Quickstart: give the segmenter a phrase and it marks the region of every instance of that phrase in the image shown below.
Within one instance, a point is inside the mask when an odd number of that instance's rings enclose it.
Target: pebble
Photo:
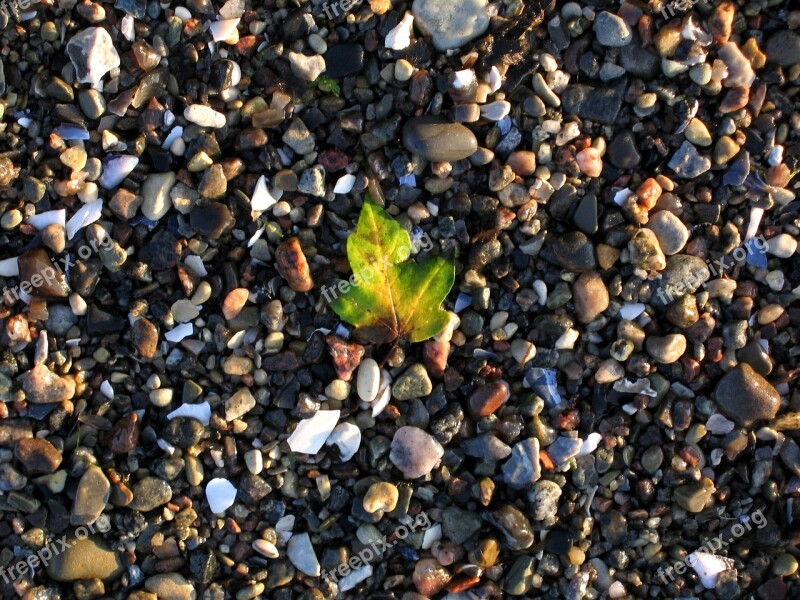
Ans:
[[[191,212],[190,217],[190,226],[198,233],[207,237],[212,240],[217,240],[234,226],[235,220],[229,208],[223,204],[212,202],[206,206],[194,208]]]
[[[577,163],[582,173],[590,177],[599,177],[602,171],[603,165],[599,152],[596,148],[590,147],[577,153],[576,158]]]
[[[705,124],[700,120],[696,118],[693,118],[686,127],[684,134],[688,141],[697,146],[708,147],[712,145],[713,139]]]
[[[324,56],[326,68],[325,73],[328,77],[335,78],[341,78],[359,73],[363,69],[364,63],[364,49],[362,45],[351,43],[335,44],[328,48]]]
[[[202,104],[193,104],[186,107],[184,111],[184,117],[185,119],[202,127],[208,127],[218,129],[226,126],[226,122],[225,115],[216,111],[210,107]]]
[[[650,216],[647,226],[656,236],[661,251],[666,255],[674,255],[681,251],[689,240],[690,232],[680,218],[670,211],[662,210]]]
[[[718,50],[718,58],[727,66],[728,74],[723,81],[724,87],[745,88],[750,88],[756,77],[749,60],[742,53],[738,46],[735,42],[729,41],[722,45]]]
[[[648,352],[659,364],[671,364],[675,362],[686,352],[687,344],[686,337],[682,334],[670,334],[662,337],[658,336],[649,336],[644,343]]]
[[[581,232],[574,231],[554,237],[552,244],[552,248],[554,256],[557,262],[563,267],[571,270],[580,272],[592,270],[596,267],[596,260],[592,243],[586,235]]]
[[[141,206],[143,215],[152,221],[157,221],[166,215],[169,210],[172,206],[172,202],[170,196],[170,192],[178,177],[173,172],[150,174],[142,185],[140,193],[143,200]]]
[[[390,512],[394,510],[398,503],[399,497],[399,490],[395,485],[389,482],[378,482],[372,484],[365,495],[362,502],[364,510],[369,514],[373,514],[379,511]]]
[[[228,422],[241,418],[251,411],[256,405],[256,401],[251,392],[248,388],[240,388],[225,401],[225,420]]]
[[[89,525],[94,523],[101,515],[110,496],[110,483],[101,469],[95,465],[91,465],[86,470],[79,481],[69,522],[73,525]]]
[[[120,556],[110,548],[102,536],[93,536],[83,539],[75,538],[72,534],[65,537],[66,549],[60,552],[54,553],[53,559],[45,568],[46,574],[50,579],[61,582],[70,582],[94,579],[108,582],[114,580],[120,576],[125,569],[124,564]]]
[[[634,134],[629,130],[623,130],[612,139],[608,147],[607,154],[610,163],[620,169],[632,169],[639,165],[641,161],[641,157]]]
[[[558,506],[558,501],[562,494],[562,490],[555,482],[548,480],[539,480],[533,484],[527,493],[527,497],[530,507],[529,512],[530,518],[536,521],[553,521],[557,512]]]
[[[691,513],[701,513],[716,490],[715,486],[710,479],[703,477],[700,481],[694,482],[674,488],[674,499],[677,504],[685,510]]]
[[[301,53],[289,51],[284,54],[288,60],[293,74],[303,80],[312,82],[316,80],[326,69],[325,59],[319,55],[308,56]]]
[[[60,465],[62,461],[62,455],[60,451],[47,440],[39,438],[22,438],[16,444],[14,450],[14,456],[22,465],[28,475],[45,474],[54,472]]]
[[[357,392],[360,398],[365,402],[371,403],[377,396],[380,385],[380,369],[376,361],[370,357],[362,361],[358,368],[357,375]]]
[[[391,451],[389,457],[391,461],[403,474],[406,479],[415,479],[428,475],[444,454],[444,450],[436,439],[418,427],[405,426],[398,429],[395,433],[391,443]]]
[[[154,358],[157,352],[159,338],[157,329],[153,323],[144,318],[139,318],[133,325],[131,329],[131,339],[140,357],[144,359],[150,359]]]
[[[433,597],[445,588],[451,578],[450,573],[434,558],[423,558],[416,563],[412,576],[412,580],[418,592],[424,597]]]
[[[278,270],[285,279],[292,289],[298,292],[308,292],[313,288],[314,284],[306,257],[297,237],[291,237],[280,244],[275,252],[275,256]]]
[[[506,504],[498,509],[490,513],[486,516],[487,520],[502,533],[509,548],[514,551],[521,551],[530,547],[533,543],[535,538],[529,521],[525,514],[515,507],[509,504]]]
[[[156,595],[157,598],[167,600],[195,600],[197,596],[194,586],[181,575],[177,573],[165,573],[151,576],[145,580],[144,585],[146,590]]]
[[[451,162],[467,158],[477,150],[477,140],[474,134],[466,127],[458,123],[452,123],[440,117],[430,116],[422,116],[409,119],[403,127],[403,143],[408,151],[418,155],[426,160],[437,162]]]
[[[598,42],[602,45],[608,47],[620,47],[625,46],[631,43],[633,36],[631,29],[622,18],[612,13],[605,11],[597,13],[594,23],[594,29]]]
[[[768,245],[767,251],[774,256],[783,259],[789,258],[797,252],[798,243],[797,239],[786,233],[782,233],[766,241]]]
[[[309,577],[318,577],[321,572],[320,564],[318,560],[313,546],[308,533],[294,534],[289,540],[287,547],[287,556],[294,567]]]
[[[783,67],[788,67],[800,63],[800,35],[794,31],[782,29],[771,36],[767,42],[765,48],[766,55],[769,61]]]
[[[442,51],[458,48],[481,36],[489,28],[489,17],[487,12],[488,0],[465,0],[457,4],[444,0],[413,0],[412,11],[417,25],[424,34],[432,38],[432,42],[437,50]]]
[[[513,446],[509,460],[502,465],[503,478],[506,484],[516,489],[522,489],[529,486],[538,480],[541,475],[541,466],[539,458],[539,440],[535,438],[529,438],[519,442]]]
[[[129,504],[129,508],[143,512],[148,512],[166,504],[172,499],[172,490],[169,484],[165,481],[157,477],[149,476],[136,483],[133,487],[133,501]]]
[[[627,84],[625,80],[621,80],[618,84],[608,88],[595,88],[585,84],[572,84],[563,93],[561,98],[564,108],[567,112],[589,120],[598,121],[603,124],[612,125],[616,119],[621,108],[624,95]]]
[[[468,403],[470,414],[477,419],[494,414],[511,397],[510,387],[507,382],[501,380],[483,385],[474,391],[469,398]]]
[[[700,155],[695,147],[688,141],[684,141],[668,163],[669,168],[673,169],[680,178],[687,179],[694,179],[711,169],[711,160],[707,157]]]
[[[60,403],[71,399],[75,394],[75,382],[71,379],[59,376],[51,371],[44,365],[39,364],[19,377],[27,401],[34,404],[43,404]]]
[[[209,481],[206,487],[206,496],[211,512],[215,514],[222,514],[234,503],[237,493],[236,487],[226,479],[222,478],[216,478]]]
[[[744,363],[739,365],[724,375],[719,381],[714,391],[714,397],[721,412],[735,421],[742,426],[749,427],[755,422],[774,418],[780,406],[780,396],[774,387],[748,364]]]
[[[572,289],[573,300],[578,319],[583,323],[589,323],[593,321],[597,318],[608,308],[610,300],[608,291],[599,273],[595,271],[586,271],[579,276],[575,282]]]
[[[433,387],[431,380],[424,365],[420,363],[415,363],[408,368],[396,381],[392,386],[392,395],[395,399],[400,401],[426,397],[431,394]]]
[[[120,57],[107,30],[102,27],[91,27],[71,36],[66,45],[66,53],[74,66],[78,83],[88,83],[94,87],[100,82],[104,75],[113,69],[120,66]]]

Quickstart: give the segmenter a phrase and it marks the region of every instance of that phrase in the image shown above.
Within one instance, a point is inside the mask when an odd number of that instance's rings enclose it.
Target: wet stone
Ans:
[[[26,473],[30,475],[52,473],[58,468],[62,460],[61,452],[54,447],[49,441],[39,438],[34,438],[30,439],[24,438],[18,441],[14,451],[15,457],[22,465]]]
[[[534,537],[529,520],[521,511],[512,505],[507,504],[492,512],[487,514],[486,519],[503,534],[506,543],[511,550],[518,551],[524,550],[530,547],[534,541]]]
[[[36,249],[24,253],[18,257],[18,263],[20,283],[20,290],[37,297],[46,298],[66,298],[70,294],[70,289],[63,274],[56,269],[46,251],[42,249]]]
[[[510,386],[504,381],[492,382],[480,387],[471,394],[468,402],[471,415],[475,418],[480,418],[493,414],[507,401],[510,396]]]
[[[71,525],[88,525],[94,523],[101,515],[110,496],[110,483],[100,468],[92,464],[81,477],[76,493],[70,520]]]
[[[594,250],[591,240],[584,234],[580,232],[575,231],[569,233],[560,235],[555,238],[552,243],[552,248],[555,259],[561,266],[571,270],[579,272],[594,269],[596,265]]]
[[[172,490],[169,484],[165,481],[156,477],[151,476],[143,479],[135,484],[132,489],[134,496],[133,501],[130,503],[129,508],[143,512],[148,512],[157,508],[169,502],[172,497]]]

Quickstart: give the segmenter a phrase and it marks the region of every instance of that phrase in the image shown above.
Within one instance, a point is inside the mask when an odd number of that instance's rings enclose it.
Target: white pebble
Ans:
[[[226,120],[225,115],[214,110],[208,106],[200,104],[194,104],[187,107],[184,112],[184,117],[189,121],[202,127],[223,128],[226,124]]]
[[[341,461],[346,462],[350,460],[359,449],[361,441],[361,432],[360,428],[353,424],[345,421],[337,426],[325,442],[327,446],[336,445],[339,450]]]
[[[370,403],[377,397],[379,389],[380,379],[380,369],[376,361],[370,357],[362,361],[358,368],[357,377],[357,391],[360,398],[364,401]]]
[[[333,190],[335,194],[346,194],[350,192],[353,188],[356,180],[355,176],[351,174],[345,174],[338,179],[335,185]]]
[[[410,12],[406,12],[404,17],[387,35],[385,39],[385,47],[395,50],[402,50],[406,48],[410,45],[414,18]]]
[[[215,478],[208,482],[206,489],[206,497],[209,503],[209,506],[213,514],[220,514],[233,505],[237,494],[237,488],[225,478]]]

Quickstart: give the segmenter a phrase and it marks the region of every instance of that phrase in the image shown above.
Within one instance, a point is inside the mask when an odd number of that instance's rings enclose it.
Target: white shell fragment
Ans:
[[[170,342],[177,343],[181,341],[185,338],[193,334],[193,325],[190,323],[183,323],[170,330],[165,333],[165,339]]]
[[[210,404],[206,401],[198,404],[184,404],[167,415],[167,419],[171,420],[177,417],[182,417],[191,418],[200,422],[205,426],[209,424],[211,416],[211,409]]]
[[[240,20],[238,17],[233,19],[225,19],[218,21],[212,23],[209,28],[215,42],[237,43],[238,39],[237,27]]]
[[[719,574],[732,567],[734,563],[731,559],[703,552],[695,552],[689,555],[688,560],[689,565],[695,570],[703,586],[707,589],[714,589]]]
[[[292,451],[309,454],[316,454],[320,450],[338,422],[340,410],[320,410],[311,418],[302,420],[295,429],[287,441]]]
[[[336,183],[333,190],[335,194],[346,194],[350,192],[353,188],[356,180],[355,176],[351,174],[346,174],[339,178]]]
[[[114,393],[113,388],[109,381],[105,380],[101,383],[100,389],[101,393],[106,397],[110,399],[114,399],[115,394]]]
[[[70,241],[78,231],[84,227],[96,221],[101,217],[103,204],[102,199],[83,205],[66,224],[66,229],[67,237]]]
[[[57,224],[64,227],[66,222],[66,209],[59,209],[57,210],[52,210],[33,215],[27,219],[27,223],[32,226],[41,231],[51,224]]]
[[[338,425],[330,435],[325,443],[327,446],[336,445],[338,448],[342,462],[346,462],[352,458],[359,449],[361,441],[361,429],[352,423],[345,422]]]
[[[18,261],[16,257],[12,257],[4,260],[0,260],[0,276],[5,277],[19,277],[19,270]]]
[[[279,201],[271,194],[267,186],[265,175],[261,175],[258,179],[250,202],[252,211],[266,211]]]
[[[645,305],[641,303],[632,303],[626,302],[620,310],[619,314],[621,318],[627,320],[631,320],[635,319],[642,314],[645,310]]]
[[[103,171],[98,183],[103,189],[112,189],[120,185],[139,163],[139,158],[134,156],[126,155],[115,155],[103,161]]]
[[[413,26],[414,18],[412,14],[407,12],[403,19],[388,33],[385,39],[385,47],[395,50],[402,50],[408,47],[411,43],[411,35]]]
[[[219,514],[223,512],[233,505],[237,494],[237,490],[229,480],[222,478],[215,478],[208,482],[206,489],[206,496],[212,513]]]

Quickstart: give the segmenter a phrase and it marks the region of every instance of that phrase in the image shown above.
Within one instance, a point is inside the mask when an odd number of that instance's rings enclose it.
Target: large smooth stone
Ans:
[[[477,140],[474,134],[465,126],[436,116],[422,116],[409,119],[403,129],[403,143],[407,150],[427,160],[435,162],[449,162],[464,159],[472,155],[477,149]]]

